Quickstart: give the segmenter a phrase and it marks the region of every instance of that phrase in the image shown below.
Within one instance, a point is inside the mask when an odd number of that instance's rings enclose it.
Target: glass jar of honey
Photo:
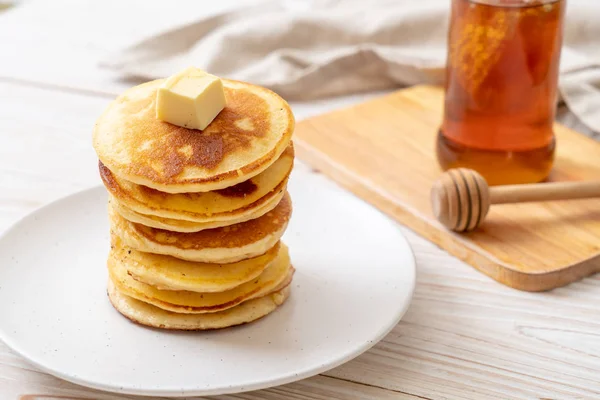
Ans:
[[[438,161],[443,169],[462,167],[474,169],[484,176],[490,185],[540,182],[548,176],[552,168],[556,143],[553,130],[557,99],[557,87],[566,0],[452,0],[448,45],[443,122],[438,136],[436,148]]]

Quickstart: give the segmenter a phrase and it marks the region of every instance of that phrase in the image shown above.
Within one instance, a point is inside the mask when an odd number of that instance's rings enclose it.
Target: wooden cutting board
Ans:
[[[414,86],[368,102],[308,119],[298,123],[294,139],[298,157],[409,228],[498,281],[513,288],[530,291],[541,291],[559,287],[582,278],[600,270],[600,199],[575,200],[519,204],[494,205],[482,226],[474,232],[459,234],[447,230],[433,218],[430,206],[430,187],[441,172],[435,157],[435,140],[442,117],[443,91],[440,87]],[[558,124],[555,128],[557,140],[557,155],[550,181],[567,181],[600,179],[600,143]]]

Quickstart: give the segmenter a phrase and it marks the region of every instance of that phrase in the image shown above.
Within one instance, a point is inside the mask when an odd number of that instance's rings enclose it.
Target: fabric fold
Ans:
[[[168,31],[157,32],[132,46],[112,54],[103,61],[102,65],[126,75],[149,79],[167,76],[185,67],[193,65],[227,78],[248,81],[270,88],[291,101],[301,101],[402,87],[422,83],[443,84],[450,0],[380,0],[367,2],[360,0],[268,0],[225,10],[181,26],[174,26]],[[600,15],[600,1],[580,0],[567,4],[564,44],[561,60],[560,94],[571,110],[592,129],[600,133],[600,122],[594,112],[600,102],[597,66],[600,55],[600,28],[596,16]]]

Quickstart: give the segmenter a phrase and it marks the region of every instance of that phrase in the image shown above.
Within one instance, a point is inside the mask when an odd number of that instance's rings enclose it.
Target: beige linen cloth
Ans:
[[[249,81],[271,88],[291,101],[304,100],[401,87],[421,83],[443,84],[450,0],[273,0],[256,2],[242,2],[239,6],[206,15],[182,26],[173,26],[169,31],[161,31],[107,58],[102,65],[130,75],[148,79],[166,76],[185,67],[193,65],[224,77]],[[564,44],[561,61],[560,93],[570,110],[593,131],[600,132],[600,0],[568,0]]]

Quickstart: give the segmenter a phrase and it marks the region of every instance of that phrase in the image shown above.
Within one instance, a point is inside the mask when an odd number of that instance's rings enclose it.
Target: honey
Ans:
[[[552,169],[556,145],[553,128],[556,106],[559,62],[562,43],[565,0],[453,0],[448,38],[448,52],[446,73],[444,115],[436,146],[438,161],[443,169],[462,167],[474,169],[484,176],[490,185],[539,182],[545,179]]]

